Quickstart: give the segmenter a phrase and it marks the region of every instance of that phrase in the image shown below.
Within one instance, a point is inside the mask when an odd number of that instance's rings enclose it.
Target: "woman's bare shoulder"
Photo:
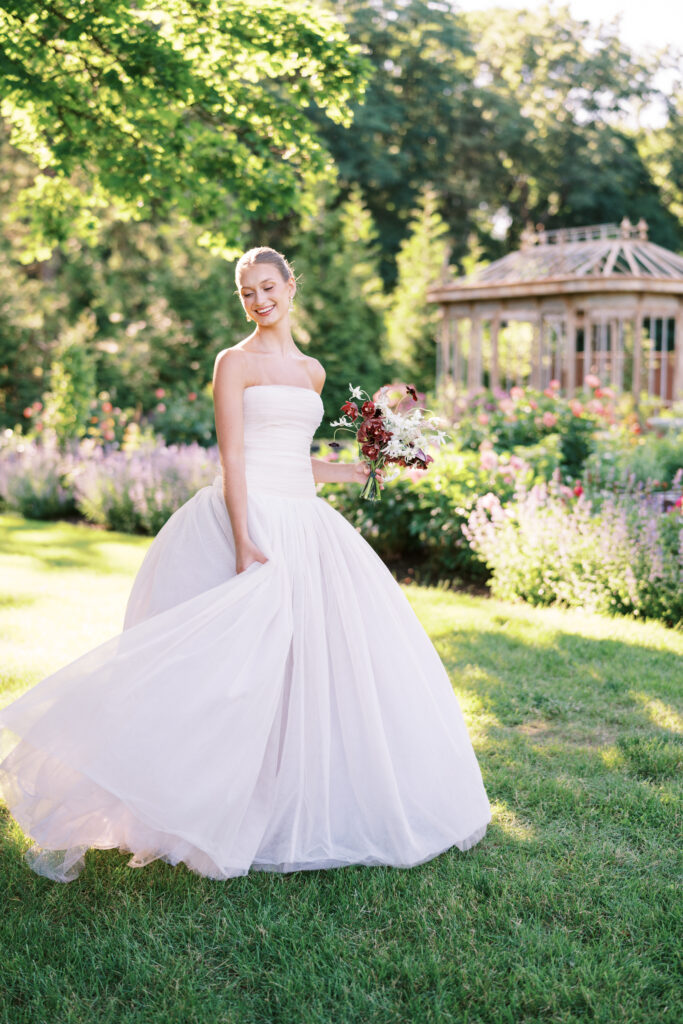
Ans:
[[[319,393],[322,390],[326,376],[326,372],[320,361],[313,357],[307,356],[306,359],[307,360],[306,367],[312,382],[315,388]]]
[[[232,377],[236,375],[242,376],[245,371],[248,359],[248,356],[243,347],[243,341],[233,346],[224,349],[219,352],[216,357],[214,367],[214,379],[219,375],[223,378],[227,376]]]

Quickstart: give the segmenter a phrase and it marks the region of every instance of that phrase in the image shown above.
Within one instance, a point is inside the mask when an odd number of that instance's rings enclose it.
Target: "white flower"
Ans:
[[[360,400],[363,396],[363,390],[359,387],[355,387],[349,382],[350,394],[351,399]]]
[[[335,421],[330,424],[331,427],[348,427],[352,425],[350,420],[343,416],[340,420]]]

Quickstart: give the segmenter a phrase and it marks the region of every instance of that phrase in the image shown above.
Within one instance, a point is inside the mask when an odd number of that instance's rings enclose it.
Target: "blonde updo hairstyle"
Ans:
[[[269,263],[275,266],[285,282],[295,277],[293,270],[285,256],[273,248],[265,246],[259,246],[246,251],[240,258],[236,266],[235,275],[235,282],[239,290],[242,273],[246,268],[255,264]]]

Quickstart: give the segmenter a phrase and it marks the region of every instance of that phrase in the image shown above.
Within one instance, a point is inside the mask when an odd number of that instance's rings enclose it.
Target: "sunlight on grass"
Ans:
[[[491,801],[492,822],[499,826],[508,837],[520,842],[527,842],[532,840],[537,836],[537,832],[529,823],[522,820],[507,804],[500,801]]]
[[[116,851],[88,853],[84,874],[69,886],[56,886],[29,873],[22,856],[28,842],[7,812],[0,809],[0,886],[8,912],[0,916],[0,1024],[32,1024],[36,1021],[196,1024],[260,1024],[264,1022],[396,1024],[512,1024],[529,1021],[676,1024],[683,1016],[683,1001],[676,985],[681,821],[683,813],[680,671],[683,635],[661,625],[517,605],[411,585],[405,591],[445,664],[474,743],[494,815],[483,842],[464,854],[454,849],[416,869],[361,868],[276,875],[256,873],[219,884],[158,862],[133,873]],[[4,701],[120,629],[130,584],[150,541],[68,524],[31,524],[0,515],[0,701]]]
[[[683,716],[676,711],[673,707],[660,700],[648,697],[645,693],[636,692],[631,695],[641,706],[652,723],[660,728],[670,730],[683,736]]]

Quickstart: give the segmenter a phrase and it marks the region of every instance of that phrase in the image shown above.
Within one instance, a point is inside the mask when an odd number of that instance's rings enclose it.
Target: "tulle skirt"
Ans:
[[[248,530],[269,559],[236,576],[232,534],[218,479],[176,511],[150,547],[131,593],[123,632],[47,678],[0,713],[0,792],[20,826],[37,843],[30,857],[34,869],[64,882],[78,875],[87,848],[120,848],[131,852],[133,867],[160,858],[221,880],[253,869],[278,871],[325,868],[350,864],[416,866],[452,846],[467,850],[484,836],[491,813],[478,765],[457,700],[438,655],[397,583],[370,547],[341,515],[320,498],[250,494]]]

